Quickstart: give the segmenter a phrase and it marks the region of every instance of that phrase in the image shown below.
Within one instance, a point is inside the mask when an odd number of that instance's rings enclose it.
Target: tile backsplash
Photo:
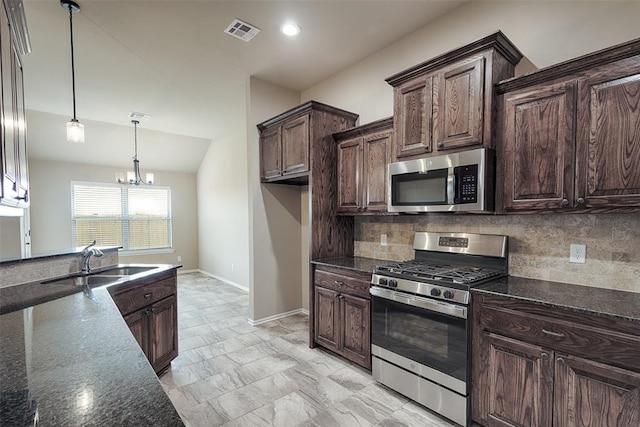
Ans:
[[[359,256],[392,260],[413,259],[413,234],[419,231],[462,232],[509,235],[509,275],[636,292],[640,292],[640,213],[628,214],[560,214],[538,215],[462,215],[440,214],[364,217],[356,217],[355,222],[355,255]],[[569,263],[569,249],[571,243],[586,244],[586,264]],[[387,247],[380,244],[380,234],[387,234]]]

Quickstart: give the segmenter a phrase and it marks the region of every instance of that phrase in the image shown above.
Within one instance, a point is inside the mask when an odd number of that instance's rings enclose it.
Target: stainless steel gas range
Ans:
[[[468,425],[470,406],[469,396],[470,386],[470,288],[507,275],[507,255],[508,241],[507,236],[454,233],[418,232],[414,237],[415,260],[378,265],[372,277],[371,297],[372,371],[374,379],[461,425]]]

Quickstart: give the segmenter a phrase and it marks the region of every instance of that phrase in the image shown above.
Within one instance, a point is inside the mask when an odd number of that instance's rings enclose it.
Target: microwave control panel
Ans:
[[[477,181],[478,181],[478,164],[472,165],[461,166],[454,168],[454,172],[456,183],[455,190],[456,193],[454,203],[456,204],[477,203],[478,195]]]

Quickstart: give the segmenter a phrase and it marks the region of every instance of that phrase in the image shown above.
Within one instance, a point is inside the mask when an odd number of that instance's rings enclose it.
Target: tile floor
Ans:
[[[198,273],[178,275],[178,315],[180,355],[172,363],[172,367],[160,377],[161,383],[187,426],[259,426],[302,426],[317,427],[386,426],[454,427],[450,423],[404,397],[374,382],[368,372],[322,350],[308,348],[307,316],[297,315],[253,327],[247,323],[248,293],[222,282]]]

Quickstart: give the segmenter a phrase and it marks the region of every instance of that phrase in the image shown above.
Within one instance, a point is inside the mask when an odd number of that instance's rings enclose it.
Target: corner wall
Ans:
[[[251,77],[248,84],[247,139],[248,147],[247,160],[248,166],[250,229],[250,308],[249,317],[250,321],[259,323],[267,318],[300,309],[302,302],[302,233],[302,220],[301,195],[303,187],[277,184],[261,184],[259,173],[259,135],[256,125],[287,110],[300,104],[300,93]]]

